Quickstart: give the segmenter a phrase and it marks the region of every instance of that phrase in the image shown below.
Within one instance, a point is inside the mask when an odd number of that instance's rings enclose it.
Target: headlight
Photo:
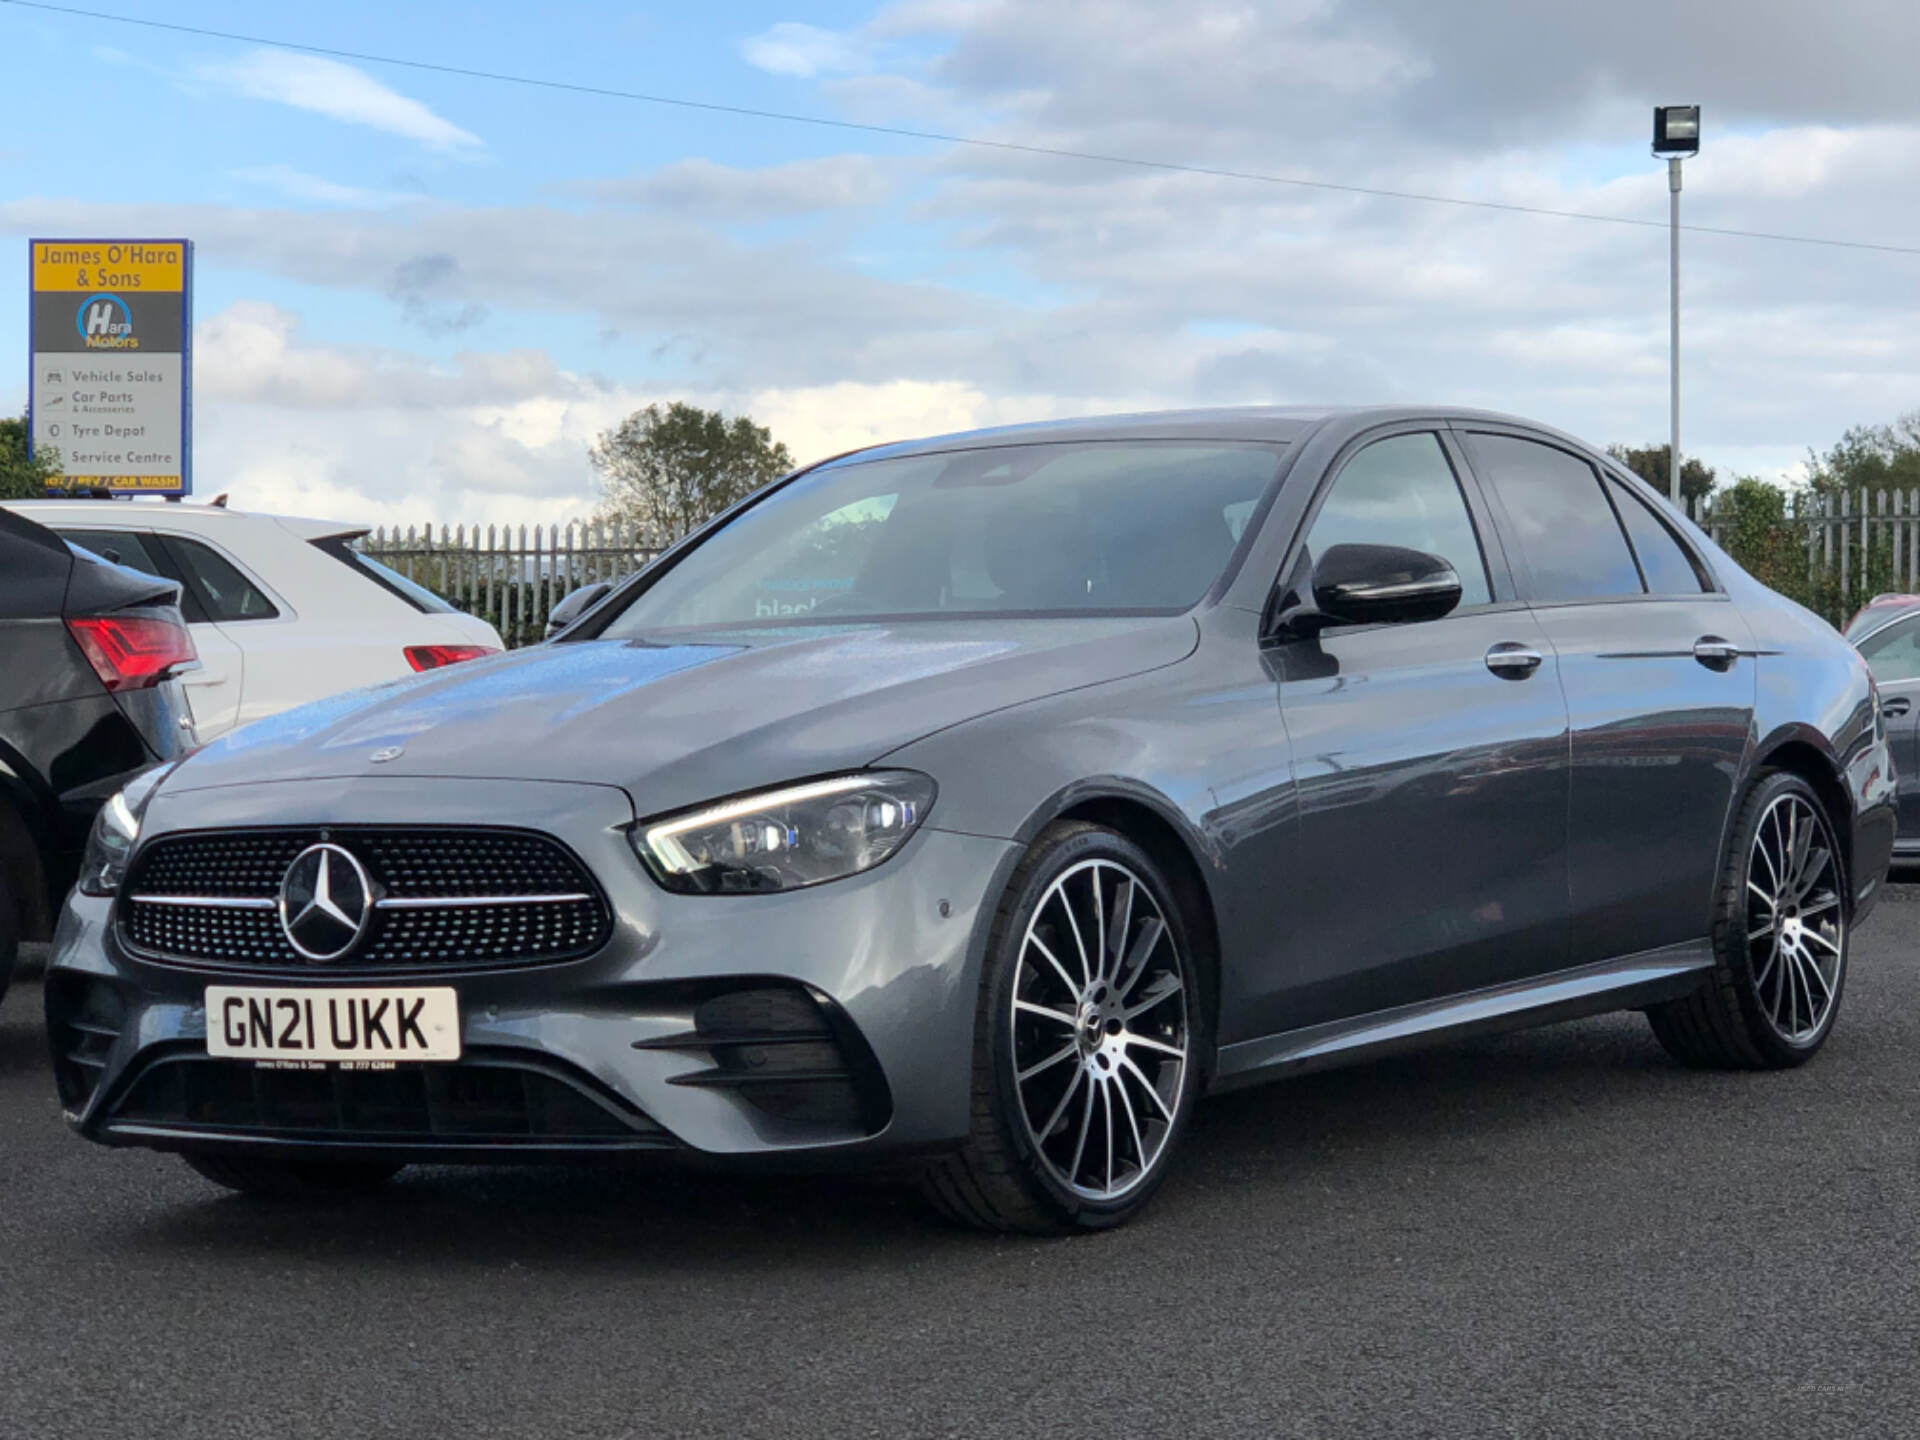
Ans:
[[[90,832],[78,881],[80,892],[94,896],[110,896],[116,893],[125,876],[128,860],[134,847],[146,809],[161,781],[175,768],[171,765],[155,768],[135,778],[103,805]]]
[[[796,785],[642,823],[629,832],[636,852],[662,886],[675,891],[709,894],[789,890],[842,878],[877,866],[896,852],[923,821],[937,790],[930,777],[907,771],[877,771]]]

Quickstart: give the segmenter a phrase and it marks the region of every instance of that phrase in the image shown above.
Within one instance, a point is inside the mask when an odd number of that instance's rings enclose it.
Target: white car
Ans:
[[[430,591],[351,548],[367,526],[239,512],[213,506],[81,499],[11,502],[7,506],[105,558],[182,583],[182,604],[202,665],[182,678],[197,731],[202,740],[308,701],[501,650],[501,637],[487,621],[460,612]]]

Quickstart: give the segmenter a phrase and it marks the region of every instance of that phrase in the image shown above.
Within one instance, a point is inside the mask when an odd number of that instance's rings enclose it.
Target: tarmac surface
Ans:
[[[0,1437],[257,1437],[970,1436],[1899,1436],[1920,1429],[1920,886],[1900,886],[1858,932],[1836,1037],[1811,1065],[1790,1074],[1702,1074],[1677,1068],[1633,1014],[1478,1040],[1208,1101],[1171,1179],[1143,1220],[1121,1232],[1061,1242],[982,1237],[942,1227],[902,1190],[841,1180],[740,1179],[621,1169],[412,1170],[382,1195],[338,1205],[272,1205],[227,1196],[169,1157],[86,1145],[64,1130],[45,1063],[38,982],[18,982],[0,1017]]]

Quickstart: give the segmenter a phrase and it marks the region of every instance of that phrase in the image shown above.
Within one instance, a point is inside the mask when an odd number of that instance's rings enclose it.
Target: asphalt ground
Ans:
[[[65,1133],[45,1068],[37,982],[22,982],[0,1007],[0,1437],[196,1437],[1029,1436],[1914,1436],[1920,1421],[1920,886],[1899,887],[1857,934],[1842,1017],[1825,1054],[1793,1074],[1697,1074],[1669,1063],[1637,1015],[1469,1042],[1209,1101],[1172,1179],[1142,1221],[1116,1234],[1048,1242],[967,1235],[930,1221],[910,1194],[871,1184],[537,1168],[411,1171],[386,1194],[337,1207],[266,1205],[226,1196],[167,1157],[91,1147]]]

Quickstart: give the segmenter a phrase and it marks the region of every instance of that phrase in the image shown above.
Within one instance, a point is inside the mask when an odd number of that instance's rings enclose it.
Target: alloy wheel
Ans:
[[[1777,1033],[1792,1045],[1805,1044],[1819,1035],[1838,997],[1845,946],[1845,920],[1835,848],[1827,822],[1807,799],[1791,792],[1776,799],[1762,816],[1755,834],[1748,868],[1746,921],[1750,966],[1759,1007]]]
[[[1112,1202],[1148,1179],[1165,1149],[1179,1108],[1189,1057],[1189,982],[1185,958],[1153,892],[1132,870],[1111,860],[1095,859],[1071,866],[1054,879],[1034,911],[1022,939],[1011,1003],[1013,1086],[1028,1139],[1054,1181],[1082,1198]]]

